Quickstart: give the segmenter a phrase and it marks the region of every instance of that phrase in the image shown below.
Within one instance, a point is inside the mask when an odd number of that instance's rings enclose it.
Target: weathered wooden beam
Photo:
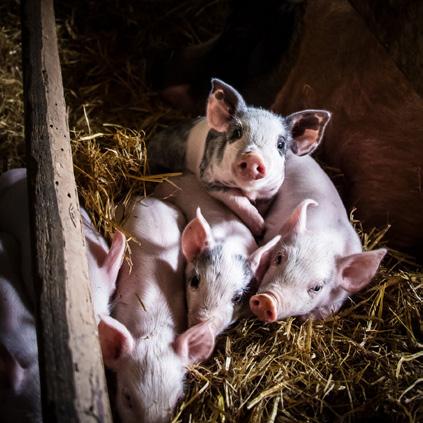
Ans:
[[[38,298],[37,325],[44,422],[85,422],[112,421],[111,417],[104,372],[90,295],[87,263],[81,228],[78,199],[73,171],[73,167],[56,34],[53,0],[23,0],[22,5],[22,23],[25,123],[30,203],[33,207],[31,211],[35,265],[35,281]]]

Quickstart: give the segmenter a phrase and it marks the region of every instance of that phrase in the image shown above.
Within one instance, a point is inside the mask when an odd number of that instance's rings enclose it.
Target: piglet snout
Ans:
[[[258,154],[254,153],[248,153],[243,155],[237,163],[236,168],[236,172],[238,176],[245,180],[258,180],[264,178],[266,175],[266,168],[263,161],[262,157]]]
[[[277,308],[276,299],[271,296],[267,294],[258,294],[251,297],[249,302],[251,311],[257,316],[259,320],[266,322],[273,322],[277,320]]]

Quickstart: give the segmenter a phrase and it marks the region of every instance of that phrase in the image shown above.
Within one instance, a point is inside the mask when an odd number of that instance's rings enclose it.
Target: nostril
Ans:
[[[256,299],[254,300],[253,301],[253,305],[257,307],[260,305],[260,301]]]
[[[257,168],[257,172],[261,174],[264,174],[265,172],[265,167],[262,165],[258,165]]]
[[[241,162],[239,166],[240,166],[241,169],[246,169],[247,167],[247,163],[245,162]]]
[[[271,310],[267,310],[266,313],[269,318],[273,318],[273,312]]]

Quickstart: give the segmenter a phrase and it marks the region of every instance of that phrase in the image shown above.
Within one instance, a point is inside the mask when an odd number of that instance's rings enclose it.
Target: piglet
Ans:
[[[242,301],[250,289],[254,289],[253,282],[261,277],[261,258],[279,239],[278,235],[259,249],[249,230],[234,213],[220,202],[211,197],[193,174],[186,175],[172,179],[173,184],[161,184],[155,191],[156,196],[165,197],[180,208],[190,221],[182,234],[181,242],[183,253],[187,261],[186,274],[186,283],[189,329],[177,338],[176,347],[178,351],[186,351],[195,345],[196,360],[203,360],[209,357],[213,350],[216,336],[231,324],[238,316],[241,309]],[[179,189],[175,190],[174,183]]]
[[[124,229],[135,238],[129,243],[131,251],[132,271],[126,262],[119,275],[117,292],[111,317],[104,316],[99,325],[99,334],[105,364],[116,373],[117,384],[116,405],[122,422],[143,422],[156,423],[169,421],[177,402],[183,394],[186,365],[196,360],[196,352],[192,349],[175,351],[174,346],[175,337],[184,331],[186,324],[186,311],[183,275],[184,271],[184,262],[180,244],[181,232],[185,223],[182,213],[173,206],[154,198],[144,200],[136,199]]]
[[[116,288],[116,282],[119,270],[122,264],[125,250],[126,238],[122,232],[116,231],[113,237],[110,248],[105,240],[94,227],[85,209],[80,208],[83,232],[86,244],[86,252],[91,288],[91,292],[96,321],[99,323],[100,316],[109,315],[110,313],[109,301]]]
[[[312,157],[299,157],[288,153],[285,181],[280,190],[266,217],[266,229],[264,242],[279,234],[283,237],[266,257],[268,267],[257,294],[250,299],[250,309],[261,321],[270,322],[292,316],[324,318],[337,311],[348,296],[357,292],[369,284],[386,252],[383,248],[363,253],[360,240],[349,220],[345,209],[336,189],[330,179]]]
[[[0,233],[0,396],[1,400],[0,407],[1,421],[13,423],[26,421],[35,422],[41,422],[41,410],[37,344],[34,317],[23,300],[23,285],[19,270],[20,266],[20,256],[17,242],[13,237],[5,233]]]
[[[195,174],[211,195],[220,200],[236,213],[255,235],[262,234],[264,221],[259,212],[264,211],[284,180],[284,166],[287,152],[291,151],[300,156],[311,153],[319,144],[330,116],[329,112],[322,110],[306,110],[291,114],[285,118],[265,110],[247,106],[241,95],[231,86],[217,79],[212,79],[212,87],[207,104],[206,116],[187,123],[178,128],[162,131],[149,143],[149,158],[152,165],[158,165],[175,170],[187,169]]]

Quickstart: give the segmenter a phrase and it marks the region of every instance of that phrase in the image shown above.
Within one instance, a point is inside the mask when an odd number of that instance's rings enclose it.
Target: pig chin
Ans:
[[[232,315],[228,317],[227,313],[220,312],[218,316],[217,313],[213,314],[205,312],[200,312],[195,315],[190,315],[188,318],[188,326],[190,327],[207,322],[210,326],[215,334],[217,334],[220,332],[231,323],[231,319]]]
[[[257,199],[265,199],[273,197],[277,192],[282,184],[284,179],[284,175],[276,177],[269,176],[262,179],[256,180],[246,179],[235,176],[237,185],[251,201],[255,201]]]

